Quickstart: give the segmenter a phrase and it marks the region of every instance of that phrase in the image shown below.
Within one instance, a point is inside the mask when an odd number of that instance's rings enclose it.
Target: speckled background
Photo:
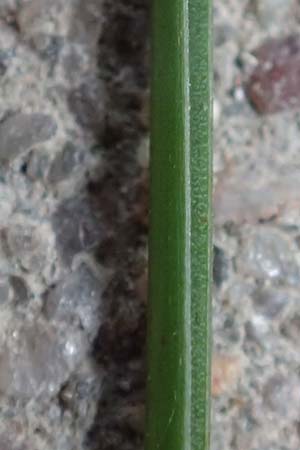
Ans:
[[[149,149],[149,0],[0,0],[0,380],[0,450],[134,450],[143,449],[145,368],[145,314],[147,299],[147,208]],[[218,0],[214,6],[215,30],[214,172],[215,176],[214,349],[212,391],[213,395],[212,450],[296,450],[300,449],[300,359],[298,350],[300,334],[300,221],[299,216],[300,196],[300,115],[297,109],[266,115],[255,112],[243,88],[257,62],[253,50],[269,38],[280,38],[300,31],[300,3],[296,0]]]

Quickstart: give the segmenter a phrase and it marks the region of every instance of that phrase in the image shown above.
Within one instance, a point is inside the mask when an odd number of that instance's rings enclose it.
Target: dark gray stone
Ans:
[[[62,152],[59,153],[52,163],[49,172],[48,177],[48,181],[52,184],[54,184],[64,180],[66,178],[82,163],[84,158],[84,154],[76,148],[72,142],[67,142]]]
[[[13,292],[13,301],[18,305],[26,305],[29,299],[29,294],[27,286],[25,281],[21,277],[15,276],[11,276],[10,279],[10,284],[12,288]]]
[[[278,317],[282,311],[287,304],[289,304],[292,299],[291,295],[288,291],[283,289],[263,288],[259,288],[254,291],[252,298],[253,298],[255,308],[262,314],[267,317],[272,318]]]
[[[222,248],[215,246],[214,247],[213,272],[213,276],[214,282],[217,287],[220,287],[224,281],[228,278],[229,268],[229,259]]]
[[[100,136],[103,127],[104,109],[103,105],[105,97],[105,93],[99,80],[91,79],[74,90],[69,93],[68,100],[69,107],[73,114],[74,114],[77,121],[81,126],[86,127]]]
[[[84,196],[69,199],[59,205],[52,218],[52,222],[53,228],[56,234],[56,242],[58,251],[63,261],[69,265],[72,261],[75,255],[84,250],[90,250],[94,248],[97,243],[99,243],[103,235],[103,225],[101,219],[101,214],[91,202],[89,198]]]

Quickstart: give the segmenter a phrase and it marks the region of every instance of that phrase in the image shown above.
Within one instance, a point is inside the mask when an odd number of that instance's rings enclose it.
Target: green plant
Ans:
[[[146,450],[206,450],[209,444],[210,400],[210,356],[211,350],[210,323],[211,245],[211,71],[211,0],[153,0],[152,114],[151,175],[150,179],[151,191],[149,256],[150,262],[148,356],[148,409],[146,431]]]

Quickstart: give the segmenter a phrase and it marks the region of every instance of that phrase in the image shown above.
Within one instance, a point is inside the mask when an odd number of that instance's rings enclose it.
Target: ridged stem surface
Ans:
[[[211,245],[211,187],[212,183],[211,158],[211,0],[153,0],[152,77],[151,173],[151,194],[149,256],[150,266],[148,340],[148,392],[146,436],[146,450],[207,450],[209,443],[210,411],[210,358],[211,348],[210,325]]]

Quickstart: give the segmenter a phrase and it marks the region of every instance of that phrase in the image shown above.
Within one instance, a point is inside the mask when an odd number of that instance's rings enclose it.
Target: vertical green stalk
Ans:
[[[149,256],[150,261],[148,361],[148,409],[146,433],[146,450],[206,450],[209,445],[210,405],[210,357],[211,349],[210,324],[211,246],[211,73],[211,0],[153,0],[152,118],[151,171],[151,200]]]

